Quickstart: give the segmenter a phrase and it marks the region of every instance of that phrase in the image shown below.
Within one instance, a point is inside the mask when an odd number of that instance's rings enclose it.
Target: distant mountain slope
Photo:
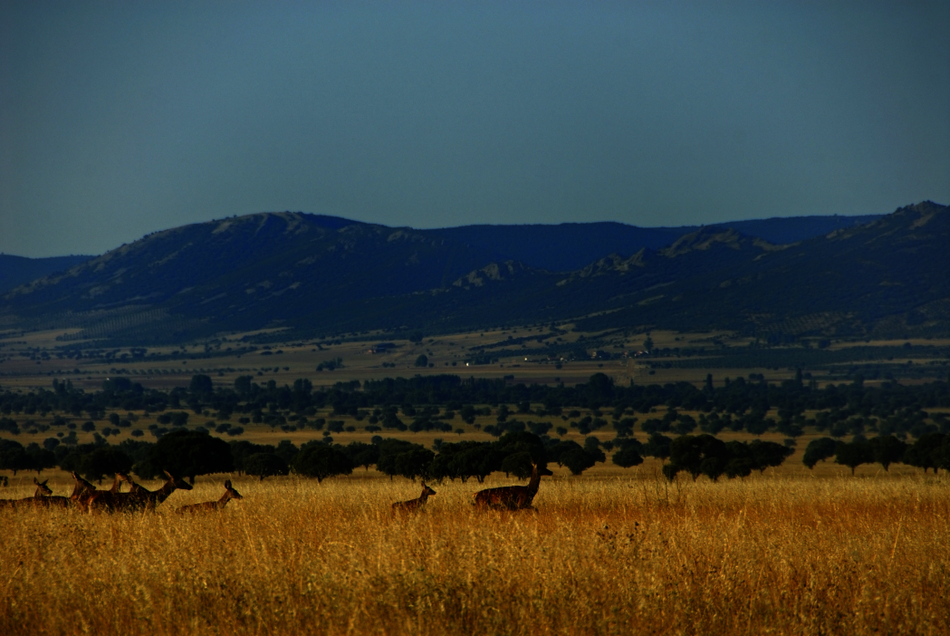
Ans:
[[[631,254],[644,247],[658,249],[673,242],[679,237],[696,228],[644,228],[611,222],[571,223],[555,225],[476,225],[420,231],[427,235],[448,237],[460,243],[483,249],[490,249],[501,254],[506,259],[518,261],[535,268],[564,272],[578,269],[611,253]]]
[[[486,242],[499,228],[432,230],[388,227],[301,213],[263,213],[180,227],[157,233],[61,272],[10,291],[0,299],[0,323],[28,328],[75,326],[85,330],[82,336],[140,343],[192,339],[227,332],[285,326],[294,338],[347,332],[424,330],[444,332],[504,325],[572,320],[587,330],[668,328],[683,330],[730,329],[772,340],[786,341],[809,335],[869,336],[950,335],[950,212],[946,206],[926,202],[900,209],[869,224],[845,227],[788,245],[777,245],[730,228],[710,225],[671,239],[661,248],[636,247],[632,241],[638,228],[609,224],[580,224],[573,226],[509,226],[511,234],[497,245]],[[510,258],[511,250],[530,259],[563,249],[574,258],[599,245],[596,257],[567,272]],[[625,250],[606,251],[617,240]],[[570,236],[580,248],[571,251]]]
[[[881,219],[884,215],[868,215],[846,216],[827,216],[777,217],[772,218],[729,222],[714,225],[712,227],[732,229],[749,236],[757,237],[776,245],[783,245],[823,236],[835,231],[859,225],[864,225]]]
[[[670,244],[681,236],[699,230],[699,226],[645,228],[612,222],[570,223],[554,225],[475,225],[419,231],[422,233],[449,237],[458,242],[500,253],[504,258],[521,262],[531,267],[564,272],[577,270],[609,254],[631,255],[643,248],[657,250]],[[837,230],[878,220],[882,215],[836,216],[776,218],[730,222],[706,226],[715,229],[734,229],[746,235],[761,238],[773,244],[786,244],[825,235]]]
[[[0,254],[0,295],[16,287],[51,274],[67,270],[72,267],[92,258],[92,256],[69,256],[32,259],[18,256]]]
[[[720,327],[773,338],[777,334],[793,337],[806,334],[871,335],[949,332],[950,324],[950,256],[950,209],[928,201],[901,209],[870,224],[839,230],[825,237],[814,238],[781,248],[739,238],[732,254],[721,247],[703,256],[687,253],[694,269],[692,275],[683,275],[683,268],[671,262],[682,256],[662,252],[653,256],[644,274],[669,282],[668,287],[650,289],[616,267],[600,285],[615,295],[607,304],[616,311],[585,321],[586,328],[604,328],[630,324],[663,324],[673,328]]]
[[[185,320],[177,331],[200,332],[292,324],[326,308],[371,298],[409,294],[422,290],[443,288],[462,275],[491,261],[496,256],[440,237],[426,237],[413,231],[291,212],[257,214],[185,226],[152,234],[64,272],[13,290],[3,297],[4,305],[23,319],[57,316],[66,321],[70,314],[97,315],[122,314],[129,331],[154,321],[170,323],[165,316],[176,315]]]

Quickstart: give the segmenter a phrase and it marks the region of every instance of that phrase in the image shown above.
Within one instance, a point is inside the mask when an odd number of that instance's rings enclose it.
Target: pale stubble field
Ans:
[[[176,492],[152,515],[90,515],[69,511],[0,512],[3,546],[0,555],[0,634],[21,634],[587,634],[944,634],[950,632],[950,483],[942,476],[800,477],[777,473],[718,483],[682,478],[671,486],[644,471],[597,477],[568,477],[555,467],[556,477],[543,480],[534,511],[477,513],[469,503],[479,487],[518,482],[499,475],[479,483],[439,483],[424,515],[392,517],[390,503],[419,495],[419,483],[359,475],[318,482],[298,479],[234,480],[244,498],[211,515],[181,516],[173,511],[179,504],[218,498],[224,477],[201,477],[192,492]]]

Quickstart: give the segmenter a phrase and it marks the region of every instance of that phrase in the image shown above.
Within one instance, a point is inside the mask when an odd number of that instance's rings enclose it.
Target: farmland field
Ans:
[[[543,480],[533,511],[477,513],[469,503],[476,489],[518,481],[493,475],[482,486],[474,481],[437,483],[425,513],[407,518],[391,516],[390,503],[419,495],[419,484],[359,470],[351,476],[322,482],[288,478],[234,480],[244,498],[211,515],[182,516],[173,512],[177,505],[218,498],[224,476],[200,477],[192,492],[175,492],[153,515],[92,515],[69,511],[0,511],[4,548],[0,554],[0,633],[9,634],[579,634],[944,634],[950,632],[950,485],[944,475],[820,472],[801,475],[784,467],[740,480],[695,482],[681,475],[672,485],[656,475],[657,465],[649,461],[633,471],[606,469],[575,478],[554,466],[555,476]],[[58,495],[66,489],[68,477],[54,472],[50,483]]]
[[[0,332],[0,388],[23,390],[49,388],[53,379],[70,382],[77,388],[89,391],[99,390],[106,378],[124,376],[146,388],[165,389],[187,385],[193,374],[208,374],[218,386],[232,386],[236,377],[250,374],[257,383],[293,384],[296,379],[307,378],[317,387],[327,387],[339,382],[449,373],[468,378],[508,378],[524,384],[582,384],[594,373],[607,373],[617,384],[660,384],[685,381],[700,385],[711,372],[717,380],[755,373],[774,383],[793,378],[799,367],[822,383],[844,381],[854,373],[882,379],[888,374],[897,379],[946,378],[950,367],[950,340],[832,342],[826,350],[781,347],[762,349],[748,355],[750,339],[723,332],[691,333],[660,331],[648,333],[659,355],[636,357],[648,334],[578,333],[567,325],[557,330],[527,327],[427,337],[420,341],[395,340],[393,349],[377,355],[368,351],[378,341],[370,334],[355,334],[317,341],[259,340],[268,334],[235,334],[197,343],[144,348],[102,346],[92,341],[70,340],[75,334],[69,331]],[[317,371],[320,365],[340,361],[340,368]],[[426,355],[428,366],[416,366],[419,355]],[[491,362],[467,364],[474,358],[485,358]],[[589,357],[599,352],[604,358]]]

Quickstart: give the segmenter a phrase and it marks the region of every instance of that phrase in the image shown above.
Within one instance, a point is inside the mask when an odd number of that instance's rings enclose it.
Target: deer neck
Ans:
[[[538,470],[537,466],[534,466],[532,472],[531,478],[527,487],[530,493],[535,493],[538,491],[540,482],[540,474]]]

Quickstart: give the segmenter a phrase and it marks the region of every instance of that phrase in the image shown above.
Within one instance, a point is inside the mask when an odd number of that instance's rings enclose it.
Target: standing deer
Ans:
[[[407,513],[421,512],[424,508],[428,497],[437,493],[422,481],[422,492],[419,498],[406,501],[396,502],[392,504],[392,509],[394,513],[398,512]]]
[[[176,511],[180,513],[187,513],[196,514],[194,513],[213,511],[223,509],[231,499],[243,499],[242,495],[234,489],[230,480],[227,480],[224,485],[226,491],[219,500],[199,503],[180,506]]]
[[[532,508],[532,502],[539,489],[541,475],[553,475],[553,473],[545,467],[539,467],[537,463],[533,463],[531,478],[527,486],[511,486],[491,488],[480,491],[474,495],[474,505],[480,509],[488,508],[514,510]]]

